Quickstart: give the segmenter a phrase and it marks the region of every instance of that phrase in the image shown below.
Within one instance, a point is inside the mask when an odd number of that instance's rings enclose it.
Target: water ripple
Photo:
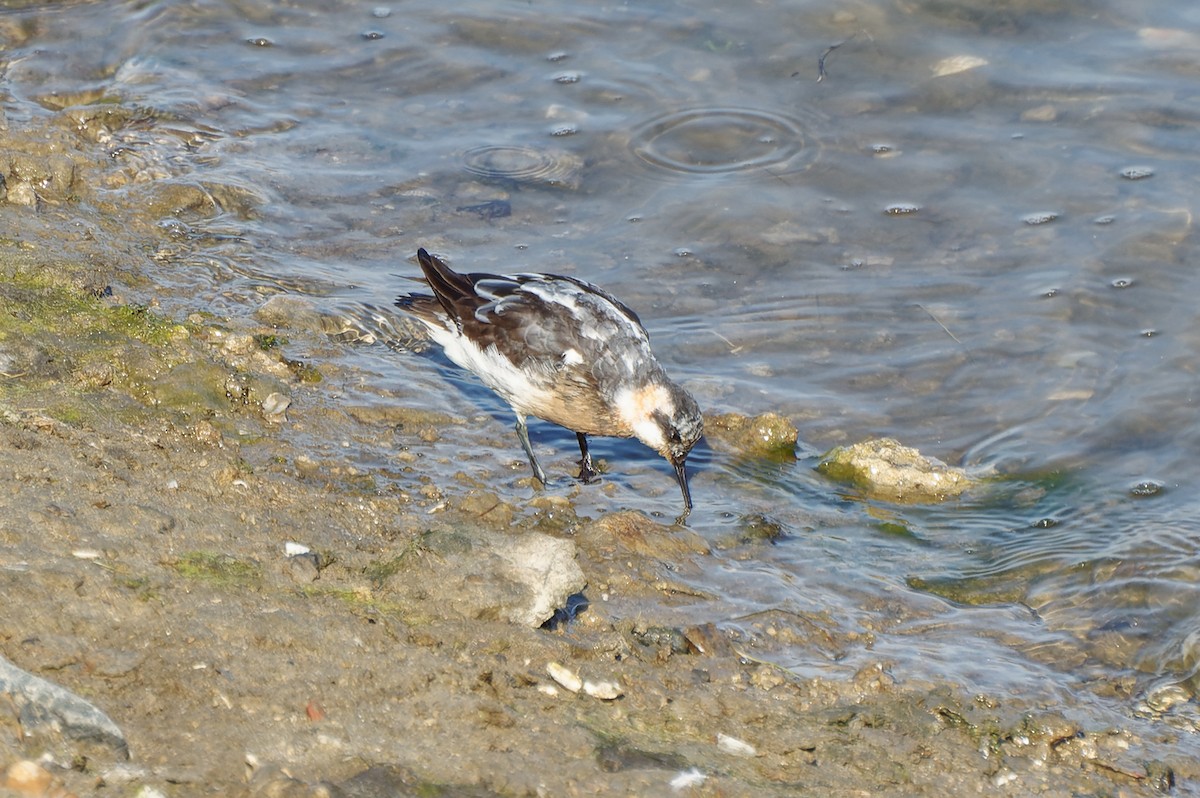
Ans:
[[[785,163],[802,156],[811,161],[817,148],[811,146],[799,121],[760,109],[718,108],[696,108],[673,112],[649,121],[636,131],[632,140],[633,151],[644,162],[669,171],[693,174],[710,174],[744,171]]]

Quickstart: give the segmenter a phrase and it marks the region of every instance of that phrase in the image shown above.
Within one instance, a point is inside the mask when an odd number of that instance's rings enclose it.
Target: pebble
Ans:
[[[1057,219],[1059,214],[1052,211],[1043,211],[1041,212],[1034,212],[1023,216],[1022,220],[1026,225],[1035,226],[1045,224],[1053,221]]]
[[[1051,104],[1045,104],[1032,108],[1028,109],[1022,113],[1020,117],[1021,121],[1030,122],[1054,122],[1057,118],[1057,110],[1055,106]]]
[[[262,411],[266,420],[275,423],[281,423],[287,420],[286,416],[286,412],[291,403],[291,399],[285,395],[278,392],[272,392],[262,401]]]
[[[546,669],[551,678],[561,686],[574,693],[579,692],[583,686],[583,682],[578,674],[557,662],[552,661],[547,664]]]
[[[721,733],[717,733],[717,745],[720,750],[731,755],[742,757],[752,757],[757,756],[757,750],[753,745],[734,737]]]
[[[288,556],[284,566],[284,572],[293,583],[300,584],[309,584],[317,580],[320,574],[317,556],[311,553]]]
[[[44,792],[53,779],[52,775],[36,763],[28,760],[22,760],[11,765],[6,769],[4,786],[8,789],[32,794]]]
[[[1147,166],[1130,166],[1122,169],[1119,174],[1122,177],[1129,180],[1139,180],[1148,178],[1154,176],[1154,168]]]
[[[942,59],[931,67],[935,77],[941,77],[956,74],[987,65],[988,61],[981,57],[966,55],[960,55]]]
[[[604,700],[614,700],[623,696],[623,690],[617,682],[613,681],[600,681],[594,682],[585,680],[582,685],[583,691],[586,695]]]

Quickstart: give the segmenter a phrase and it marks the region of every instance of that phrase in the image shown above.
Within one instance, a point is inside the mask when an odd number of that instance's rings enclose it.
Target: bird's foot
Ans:
[[[579,460],[580,470],[578,476],[579,481],[585,484],[591,484],[599,481],[599,473],[594,467],[590,457]]]

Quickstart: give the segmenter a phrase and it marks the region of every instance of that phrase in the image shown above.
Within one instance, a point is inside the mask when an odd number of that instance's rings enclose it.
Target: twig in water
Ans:
[[[818,60],[818,76],[816,82],[822,82],[827,75],[825,66],[826,58],[834,51],[854,37],[855,34],[850,37],[828,47],[821,55]]]
[[[961,346],[962,342],[947,328],[937,316],[925,306],[917,302],[917,306],[928,314],[932,320],[934,320],[949,337]]]
[[[740,345],[736,345],[726,337],[717,331],[709,329],[709,332],[713,334],[730,347],[730,354],[736,354],[741,351],[743,347]]]

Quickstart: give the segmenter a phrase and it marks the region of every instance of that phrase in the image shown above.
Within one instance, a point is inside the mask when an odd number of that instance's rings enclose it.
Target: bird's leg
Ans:
[[[532,468],[534,477],[544,486],[547,482],[545,473],[538,463],[534,454],[529,438],[526,422],[524,415],[518,413],[515,428],[524,451]]]
[[[578,479],[586,484],[595,480],[598,475],[594,467],[588,446],[586,435],[583,433],[577,433],[577,438],[582,456],[579,462],[580,468]]]

